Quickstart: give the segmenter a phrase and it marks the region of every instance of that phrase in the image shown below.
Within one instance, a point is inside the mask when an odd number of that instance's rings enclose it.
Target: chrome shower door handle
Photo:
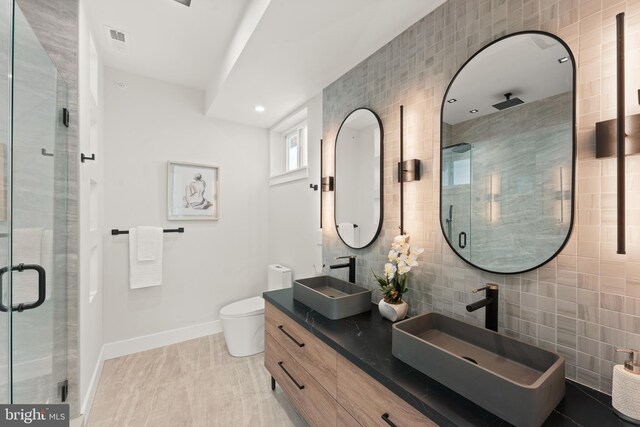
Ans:
[[[35,270],[38,274],[38,298],[36,301],[27,303],[20,303],[11,307],[12,311],[22,312],[22,311],[36,308],[43,304],[46,298],[46,272],[42,266],[35,264],[24,264],[23,263],[10,267],[11,271],[15,271],[22,272],[26,270]],[[3,275],[9,271],[9,267],[4,267],[0,269],[0,312],[8,312],[8,307],[4,305],[1,300],[3,293]]]

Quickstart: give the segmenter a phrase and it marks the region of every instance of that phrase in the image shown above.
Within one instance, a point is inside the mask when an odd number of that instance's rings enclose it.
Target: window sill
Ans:
[[[308,178],[308,167],[304,167],[271,176],[269,179],[269,185],[274,186],[290,182]]]

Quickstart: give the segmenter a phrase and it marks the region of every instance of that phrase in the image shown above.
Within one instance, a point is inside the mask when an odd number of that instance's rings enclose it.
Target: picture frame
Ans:
[[[167,165],[167,220],[218,220],[220,211],[219,196],[219,190],[220,168],[216,165],[209,165],[185,162],[169,161]]]

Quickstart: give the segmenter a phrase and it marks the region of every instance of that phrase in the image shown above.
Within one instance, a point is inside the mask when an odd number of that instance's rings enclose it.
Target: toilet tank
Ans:
[[[268,290],[274,290],[286,288],[290,288],[292,284],[292,271],[288,268],[281,265],[276,264],[272,264],[268,266]]]

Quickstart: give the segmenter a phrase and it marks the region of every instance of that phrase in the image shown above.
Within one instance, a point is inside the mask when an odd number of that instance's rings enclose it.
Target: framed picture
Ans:
[[[219,167],[215,166],[190,163],[168,161],[168,196],[167,200],[168,214],[168,220],[219,220]]]

